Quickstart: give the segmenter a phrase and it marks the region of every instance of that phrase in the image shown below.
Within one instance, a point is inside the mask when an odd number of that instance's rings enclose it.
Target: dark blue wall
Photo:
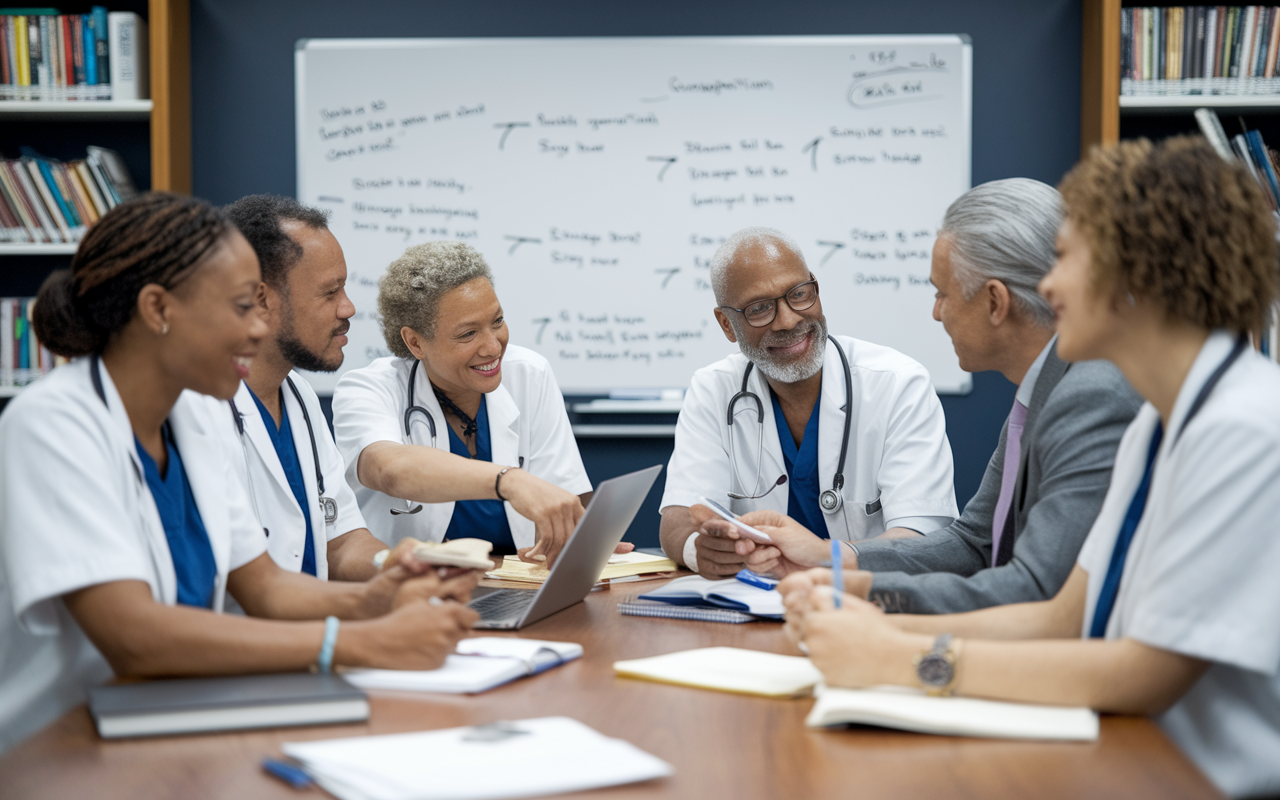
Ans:
[[[221,204],[256,191],[293,195],[295,188],[293,57],[295,40],[314,37],[449,36],[770,35],[837,34],[968,33],[974,42],[973,183],[1024,175],[1055,184],[1079,154],[1081,0],[879,0],[792,0],[784,3],[755,0],[543,2],[524,0],[473,0],[465,3],[412,0],[367,0],[355,5],[345,0],[193,0],[192,9],[194,193]],[[1013,386],[996,373],[976,374],[973,393],[965,397],[942,397],[956,466],[956,492],[961,505],[975,492],[1013,397]],[[667,459],[671,440],[582,440],[582,451],[593,481]],[[627,537],[643,545],[656,543],[658,486]]]

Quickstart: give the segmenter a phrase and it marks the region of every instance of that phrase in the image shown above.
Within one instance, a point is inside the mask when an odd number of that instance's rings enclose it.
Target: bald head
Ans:
[[[737,283],[734,276],[746,268],[768,272],[776,266],[790,268],[798,264],[807,275],[807,266],[799,247],[789,236],[775,229],[764,227],[749,227],[734,233],[717,250],[712,259],[710,270],[710,281],[718,305],[731,305],[742,300],[734,297],[733,285]]]

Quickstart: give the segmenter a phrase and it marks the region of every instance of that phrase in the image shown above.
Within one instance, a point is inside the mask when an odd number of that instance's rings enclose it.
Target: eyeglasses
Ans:
[[[811,275],[809,280],[796,285],[790,289],[783,295],[774,298],[758,300],[743,308],[720,306],[721,309],[734,311],[740,313],[751,327],[762,327],[770,324],[776,317],[778,300],[784,300],[793,311],[799,312],[807,310],[815,305],[819,295],[818,282]]]

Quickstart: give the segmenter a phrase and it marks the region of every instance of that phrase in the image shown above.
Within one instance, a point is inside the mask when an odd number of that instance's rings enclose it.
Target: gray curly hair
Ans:
[[[378,284],[378,310],[381,317],[384,339],[391,352],[402,358],[412,358],[412,353],[404,342],[400,332],[403,327],[409,327],[429,339],[434,338],[441,298],[448,292],[476,278],[483,278],[493,283],[491,270],[481,255],[469,245],[454,241],[437,241],[409,247],[402,256],[392,262]]]

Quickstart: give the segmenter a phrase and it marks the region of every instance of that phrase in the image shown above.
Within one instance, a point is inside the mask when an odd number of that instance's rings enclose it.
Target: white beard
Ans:
[[[782,335],[767,334],[759,346],[751,346],[747,344],[735,319],[731,322],[737,336],[740,349],[744,356],[755,365],[763,375],[777,382],[789,384],[809,379],[820,372],[824,363],[825,351],[828,336],[824,318],[810,320],[808,327],[802,324]],[[790,361],[780,361],[766,349],[771,345],[782,345],[791,344],[813,331],[813,343],[806,356]]]

